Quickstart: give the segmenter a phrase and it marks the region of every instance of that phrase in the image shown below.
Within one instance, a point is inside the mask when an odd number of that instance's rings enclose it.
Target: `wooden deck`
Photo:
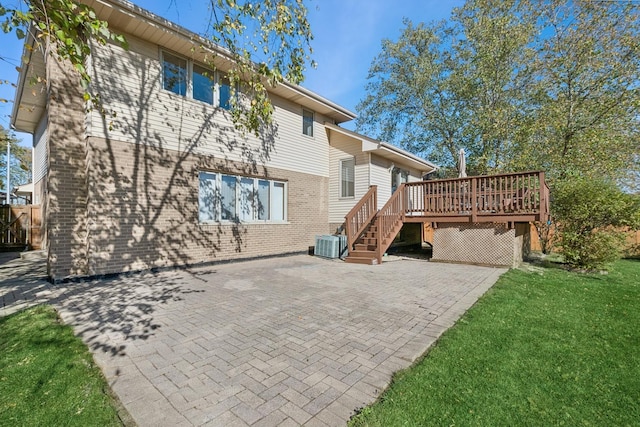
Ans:
[[[549,213],[549,189],[545,182],[543,172],[526,172],[520,173],[417,182],[404,184],[404,222],[466,222],[479,223],[484,222],[507,223],[539,221],[547,221]]]
[[[436,226],[438,222],[460,223],[507,223],[512,226],[516,223],[540,221],[547,221],[549,216],[549,189],[545,181],[544,172],[524,172],[508,174],[416,182],[402,184],[381,210],[375,211],[377,190],[374,185],[345,217],[345,228],[350,255],[346,261],[372,263],[381,262],[382,256],[405,222],[432,223]]]

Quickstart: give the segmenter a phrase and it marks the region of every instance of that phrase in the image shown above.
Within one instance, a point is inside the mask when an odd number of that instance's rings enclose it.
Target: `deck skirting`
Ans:
[[[433,261],[458,262],[476,264],[515,267],[520,264],[529,251],[530,241],[528,224],[520,223],[515,224],[515,227],[509,228],[507,224],[493,223],[440,223],[433,233]]]

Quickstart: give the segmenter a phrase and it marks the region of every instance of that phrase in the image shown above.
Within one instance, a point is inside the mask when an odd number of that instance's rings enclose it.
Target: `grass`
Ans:
[[[608,275],[583,275],[556,268],[544,268],[539,273],[513,270],[503,275],[496,285],[450,330],[444,334],[428,355],[412,367],[397,374],[390,387],[375,404],[364,409],[350,421],[350,426],[511,426],[515,425],[624,426],[640,426],[640,261],[619,261]]]
[[[116,408],[116,403],[102,374],[95,364],[87,348],[73,333],[71,327],[61,324],[53,308],[49,306],[39,306],[0,319],[0,426],[122,426]]]

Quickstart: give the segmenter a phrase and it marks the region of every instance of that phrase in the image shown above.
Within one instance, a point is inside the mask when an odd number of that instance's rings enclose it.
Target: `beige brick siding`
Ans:
[[[259,168],[212,157],[153,148],[143,145],[89,137],[90,165],[90,178],[88,212],[89,230],[89,274],[93,275],[163,266],[181,265],[306,251],[313,245],[315,234],[326,234],[328,226],[327,178],[287,170]],[[288,220],[286,224],[198,224],[198,174],[200,170],[256,176],[285,181],[288,187]]]
[[[164,144],[172,135],[165,131],[160,139],[141,114],[126,117],[139,132],[133,132],[126,141],[102,132],[99,136],[85,132],[88,123],[77,74],[50,59],[47,65],[50,98],[48,105],[47,179],[42,189],[43,222],[46,226],[48,249],[48,275],[55,281],[71,277],[96,275],[151,268],[265,256],[307,251],[317,234],[326,234],[328,230],[328,144],[325,133],[317,130],[320,137],[309,141],[300,149],[312,154],[321,145],[323,156],[307,155],[305,159],[314,158],[314,171],[301,172],[299,163],[295,168],[276,167],[267,154],[263,159],[238,147],[216,142],[206,154],[196,146]],[[274,223],[202,225],[198,221],[198,173],[205,170],[287,181],[287,223]],[[281,137],[269,149],[286,150],[288,146]],[[173,109],[170,115],[190,117],[190,112]],[[112,117],[100,116],[105,130]],[[296,129],[301,130],[301,120]]]
[[[86,243],[87,232],[86,227],[87,186],[86,163],[86,154],[84,136],[84,112],[78,74],[74,71],[63,67],[52,58],[47,61],[47,77],[49,94],[48,119],[47,182],[43,204],[43,221],[46,225],[46,243],[48,247],[48,274],[53,278],[87,274]]]

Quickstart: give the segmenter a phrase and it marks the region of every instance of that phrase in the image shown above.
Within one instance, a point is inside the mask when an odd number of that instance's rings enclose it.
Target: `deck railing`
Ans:
[[[379,212],[376,218],[376,222],[378,235],[378,242],[377,249],[379,262],[381,262],[382,255],[390,245],[395,236],[390,235],[399,229],[398,224],[401,225],[405,215],[406,197],[406,192],[401,190],[402,185],[390,198]]]
[[[533,217],[544,222],[548,217],[549,209],[549,190],[544,179],[544,172],[524,172],[498,175],[415,182],[404,184],[406,216],[410,216],[436,218],[441,221],[463,216],[470,217],[471,222],[482,221],[526,221]]]
[[[379,261],[404,222],[480,222],[511,223],[537,221],[547,221],[549,216],[549,189],[545,181],[544,172],[523,172],[507,174],[404,183],[394,193],[381,210],[377,212],[377,186],[371,186],[369,190],[345,217],[345,229],[349,251],[353,250],[355,243],[370,225],[376,224],[375,239],[376,255]]]
[[[353,248],[353,245],[371,222],[377,213],[377,186],[373,185],[357,204],[352,209],[345,217],[345,233],[347,237],[347,243],[350,252]]]

